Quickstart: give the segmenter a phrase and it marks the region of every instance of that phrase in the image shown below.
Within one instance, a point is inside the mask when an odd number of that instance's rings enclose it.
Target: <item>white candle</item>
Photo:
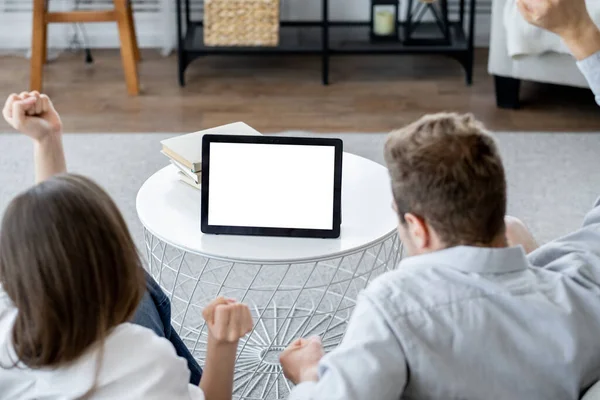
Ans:
[[[395,26],[396,22],[394,13],[390,11],[379,11],[375,13],[374,26],[374,33],[379,36],[388,36],[392,35],[395,31]]]

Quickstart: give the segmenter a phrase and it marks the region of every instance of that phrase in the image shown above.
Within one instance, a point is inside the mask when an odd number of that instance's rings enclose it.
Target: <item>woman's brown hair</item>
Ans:
[[[144,293],[145,285],[142,263],[124,220],[113,201],[97,184],[86,178],[75,175],[61,175],[41,183],[15,198],[7,209],[0,229],[0,283],[18,311],[12,334],[13,347],[19,362],[31,368],[57,367],[75,360],[96,344],[102,346],[111,329],[131,319]]]

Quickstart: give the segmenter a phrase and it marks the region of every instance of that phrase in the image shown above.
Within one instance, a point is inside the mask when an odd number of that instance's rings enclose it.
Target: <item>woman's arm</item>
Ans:
[[[228,400],[232,399],[234,366],[239,339],[251,331],[253,324],[251,315],[247,306],[225,298],[218,298],[210,304],[202,311],[208,326],[208,340],[206,361],[200,386],[204,393],[207,400]]]
[[[37,184],[55,175],[67,172],[62,140],[63,139],[59,136],[50,138],[50,137],[38,141],[34,141],[34,152],[35,174],[35,180]]]
[[[62,141],[62,124],[60,118],[48,96],[39,94],[38,91],[10,95],[7,100],[3,109],[3,117],[13,128],[31,138],[34,142],[35,182],[43,181],[55,175],[66,172],[66,164]]]
[[[209,335],[207,347],[207,353],[206,360],[200,386],[204,393],[207,400],[231,400],[233,388],[233,378],[238,342],[232,343],[219,343]]]

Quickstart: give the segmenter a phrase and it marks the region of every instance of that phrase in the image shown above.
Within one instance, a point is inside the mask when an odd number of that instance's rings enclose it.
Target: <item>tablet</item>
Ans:
[[[335,238],[340,237],[341,213],[342,166],[343,142],[338,139],[254,136],[204,135],[202,145],[202,178],[201,229],[203,233],[218,234]]]

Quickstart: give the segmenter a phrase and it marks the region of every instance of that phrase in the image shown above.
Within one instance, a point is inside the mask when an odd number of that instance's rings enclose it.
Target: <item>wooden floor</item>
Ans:
[[[441,57],[419,56],[391,57],[337,57],[332,59],[332,84],[326,88],[320,84],[320,59],[316,57],[209,57],[198,60],[187,71],[188,87],[178,87],[176,57],[163,58],[153,50],[144,51],[141,67],[142,96],[136,98],[127,96],[118,51],[94,51],[95,64],[85,66],[83,54],[65,53],[45,67],[45,90],[53,99],[62,116],[66,132],[188,132],[239,120],[244,121],[261,131],[305,130],[323,132],[386,132],[404,125],[427,113],[443,111],[472,112],[492,129],[508,131],[600,131],[600,113],[589,90],[576,89],[536,84],[525,84],[522,90],[523,109],[518,111],[498,110],[495,105],[493,83],[487,72],[487,51],[478,49],[474,85],[469,87],[464,84],[463,70],[455,61]],[[4,96],[27,89],[29,76],[28,60],[18,57],[1,57],[0,62],[0,96]]]

